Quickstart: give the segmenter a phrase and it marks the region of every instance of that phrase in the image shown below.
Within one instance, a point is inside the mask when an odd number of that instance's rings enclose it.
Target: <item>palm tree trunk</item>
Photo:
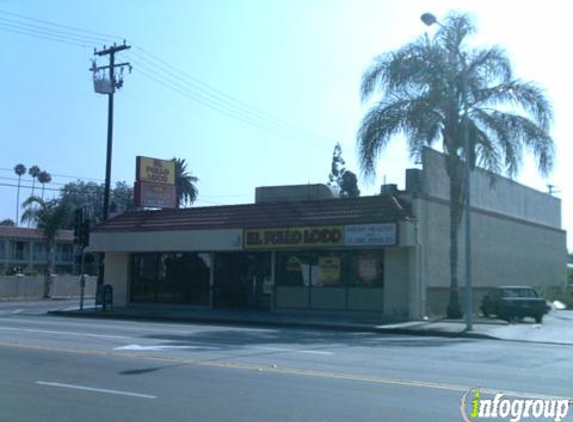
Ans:
[[[18,177],[17,195],[16,214],[16,218],[15,225],[18,226],[19,224],[19,208],[20,206],[19,201],[19,197],[21,180],[21,176]]]
[[[35,186],[35,182],[36,178],[34,176],[33,179],[33,183],[31,197],[35,196],[34,195]],[[30,227],[32,226],[32,222],[31,218],[28,222],[28,227]],[[32,209],[33,205],[34,204],[30,204],[30,209]]]
[[[54,265],[54,245],[48,245],[47,256],[47,262],[44,283],[44,298],[50,298],[51,282],[51,274],[53,273]]]
[[[462,181],[460,172],[461,166],[459,161],[452,164],[453,170],[450,175],[450,293],[449,302],[447,310],[447,317],[451,319],[458,319],[462,317],[459,299],[458,282],[458,230],[460,222],[460,216],[462,187]]]

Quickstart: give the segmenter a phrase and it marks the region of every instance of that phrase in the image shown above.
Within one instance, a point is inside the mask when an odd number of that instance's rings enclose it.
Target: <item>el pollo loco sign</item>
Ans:
[[[176,208],[175,172],[175,162],[171,160],[162,160],[153,158],[138,156],[136,159],[136,179],[134,193],[134,201],[136,206],[159,208]]]
[[[159,183],[157,184],[174,185],[175,183],[175,162],[173,161],[163,160],[138,156],[136,164],[137,170],[137,176],[136,180],[140,182]]]
[[[274,248],[281,247],[285,248],[330,246],[343,245],[343,226],[322,226],[320,227],[305,227],[289,228],[267,229],[250,229],[245,231],[245,248]]]

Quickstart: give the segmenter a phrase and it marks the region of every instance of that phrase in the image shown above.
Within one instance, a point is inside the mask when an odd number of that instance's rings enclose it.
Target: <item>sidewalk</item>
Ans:
[[[180,306],[151,306],[139,305],[105,311],[87,308],[82,311],[69,309],[48,312],[52,315],[71,317],[102,318],[172,322],[181,322],[294,328],[331,330],[361,332],[371,332],[385,334],[397,334],[503,340],[565,345],[573,345],[573,310],[552,311],[545,316],[543,324],[536,324],[531,320],[510,324],[503,321],[487,318],[475,318],[472,332],[467,332],[465,321],[444,319],[390,323],[373,320],[355,320],[334,315],[315,315],[296,313],[281,313],[247,310],[200,309]]]

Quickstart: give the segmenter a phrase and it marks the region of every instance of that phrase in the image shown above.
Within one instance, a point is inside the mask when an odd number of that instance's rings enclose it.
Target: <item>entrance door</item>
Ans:
[[[214,289],[214,307],[265,309],[270,308],[270,290],[271,260],[270,253],[264,252],[234,252],[230,253],[216,253],[215,258]]]

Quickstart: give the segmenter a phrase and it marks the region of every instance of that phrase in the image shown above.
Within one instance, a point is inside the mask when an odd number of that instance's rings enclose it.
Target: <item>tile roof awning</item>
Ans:
[[[316,200],[222,206],[198,207],[174,210],[137,211],[124,213],[97,226],[92,230],[96,233],[117,232],[179,231],[183,230],[234,229],[334,225],[341,225],[396,222],[411,217],[411,208],[409,204],[391,195],[384,195],[354,198],[343,198]]]
[[[25,239],[34,240],[43,240],[43,231],[39,229],[27,228],[23,227],[7,226],[0,226],[0,238],[20,239],[27,240]],[[70,242],[74,240],[73,231],[71,230],[60,230],[58,234],[58,241],[68,241]]]

